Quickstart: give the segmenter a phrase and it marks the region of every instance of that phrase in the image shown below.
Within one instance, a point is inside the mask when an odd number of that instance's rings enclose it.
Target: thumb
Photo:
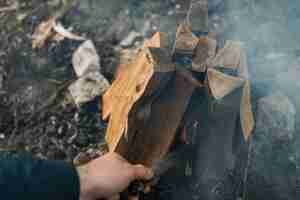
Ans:
[[[154,174],[152,170],[151,169],[139,164],[140,165],[135,165],[133,166],[134,174],[134,179],[145,180],[149,180],[153,178]]]

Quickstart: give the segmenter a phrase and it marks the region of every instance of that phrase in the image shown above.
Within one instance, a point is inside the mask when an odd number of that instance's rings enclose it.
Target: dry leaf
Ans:
[[[54,22],[53,28],[56,33],[57,33],[64,38],[69,38],[67,39],[82,41],[82,40],[86,40],[86,38],[81,36],[79,36],[75,34],[70,32],[69,30],[65,29],[61,23],[58,23]]]
[[[41,23],[36,29],[32,36],[33,39],[32,44],[32,48],[42,48],[45,44],[47,40],[51,37],[52,37],[53,33],[53,28],[55,24],[56,18],[57,17],[51,17],[46,21]]]
[[[32,36],[33,41],[32,42],[32,48],[42,48],[49,39],[53,37],[54,33],[54,28],[56,20],[62,17],[71,9],[78,3],[77,0],[73,1],[68,1],[64,2],[64,5],[51,16],[48,20],[41,23],[35,30]]]

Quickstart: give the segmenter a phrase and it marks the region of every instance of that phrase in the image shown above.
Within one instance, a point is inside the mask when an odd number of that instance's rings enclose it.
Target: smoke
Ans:
[[[278,0],[226,0],[226,16],[225,18],[226,28],[225,32],[228,40],[229,39],[239,40],[243,42],[244,46],[248,53],[248,58],[250,65],[251,78],[254,83],[259,82],[265,82],[272,84],[277,78],[278,74],[291,70],[290,68],[297,66],[299,61],[298,59],[300,39],[299,35],[300,33],[300,2],[296,0],[290,0],[286,1]]]

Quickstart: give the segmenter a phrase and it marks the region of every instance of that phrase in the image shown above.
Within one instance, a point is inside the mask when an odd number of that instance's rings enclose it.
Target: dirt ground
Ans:
[[[47,19],[63,6],[73,0],[0,0],[0,152],[16,155],[23,153],[28,153],[38,158],[45,159],[58,159],[77,164],[99,156],[103,147],[106,122],[101,120],[101,99],[97,97],[94,101],[79,107],[71,103],[65,103],[65,84],[76,77],[72,65],[72,55],[81,42],[67,39],[60,42],[49,41],[40,49],[32,49],[32,35],[36,27],[43,21]],[[120,61],[120,42],[133,30],[141,33],[145,39],[158,30],[167,32],[174,36],[177,21],[186,16],[186,11],[189,6],[189,0],[144,0],[87,0],[80,1],[59,20],[65,27],[71,28],[74,33],[85,36],[93,41],[101,60],[102,73],[108,80],[112,81],[114,72]],[[246,41],[245,47],[249,52],[250,71],[257,92],[265,90],[263,86],[270,88],[276,87],[273,78],[279,72],[284,72],[288,70],[281,67],[296,64],[289,59],[271,60],[261,59],[268,52],[272,53],[283,47],[279,52],[288,53],[296,61],[295,55],[299,56],[298,43],[300,39],[285,33],[286,13],[281,12],[282,4],[274,6],[273,1],[262,1],[267,3],[254,8],[247,0],[232,0],[233,11],[227,16],[226,35],[231,39]],[[299,135],[296,139],[288,143],[270,146],[266,139],[253,138],[255,142],[263,147],[257,151],[257,159],[261,168],[253,166],[253,173],[249,175],[248,195],[250,199],[286,199],[280,197],[267,182],[264,176],[257,171],[267,174],[271,168],[278,179],[272,181],[285,182],[285,169],[289,169],[290,176],[293,181],[299,172],[300,155],[297,149],[300,143]],[[221,185],[224,199],[232,199],[231,195],[240,196],[243,189],[241,182],[243,178],[239,170],[228,172],[225,183]],[[172,195],[170,191],[181,193],[176,184],[171,185],[169,179],[163,180],[161,184],[157,186],[161,196],[169,200]],[[1,7],[16,6],[6,11],[1,11]],[[298,190],[299,183],[290,183]],[[271,149],[267,155],[264,144]],[[296,158],[292,161],[288,160],[290,155]],[[275,188],[278,193],[284,190]],[[223,0],[211,0],[217,3]],[[217,30],[225,27],[216,26]],[[300,130],[298,122],[296,130]],[[217,10],[216,13],[223,14]]]
[[[79,46],[80,42],[65,39],[61,42],[49,41],[42,49],[32,49],[32,35],[36,27],[69,1],[49,0],[44,1],[34,0],[26,1],[6,0],[0,2],[0,7],[16,5],[17,9],[0,12],[0,61],[1,77],[5,80],[1,81],[0,112],[0,143],[2,151],[19,152],[27,152],[44,159],[61,159],[72,162],[76,156],[96,156],[97,150],[103,141],[106,123],[100,120],[100,98],[79,108],[71,104],[61,106],[62,97],[57,99],[54,105],[41,110],[53,96],[62,94],[57,94],[58,89],[68,81],[75,77],[71,61],[74,50]],[[176,29],[176,19],[171,20],[176,5],[182,6],[189,2],[164,1],[120,1],[116,0],[108,1],[95,1],[91,0],[80,2],[65,14],[60,20],[65,27],[71,27],[74,32],[85,36],[94,42],[101,60],[102,73],[111,81],[118,62],[118,57],[115,48],[123,38],[127,36],[130,31],[144,29],[144,36],[149,36],[165,23],[172,29],[166,26],[162,28],[171,32]],[[160,13],[166,9],[170,13]],[[145,23],[150,23],[150,26],[145,28]]]

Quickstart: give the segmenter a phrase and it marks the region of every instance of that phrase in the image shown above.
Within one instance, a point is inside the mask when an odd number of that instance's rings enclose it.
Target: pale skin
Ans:
[[[85,165],[81,166],[77,168],[80,179],[80,200],[91,200],[106,199],[110,199],[118,197],[119,193],[125,190],[133,180],[149,180],[153,178],[153,174],[152,170],[141,165],[133,165],[128,162],[122,157],[115,153],[109,153]]]

